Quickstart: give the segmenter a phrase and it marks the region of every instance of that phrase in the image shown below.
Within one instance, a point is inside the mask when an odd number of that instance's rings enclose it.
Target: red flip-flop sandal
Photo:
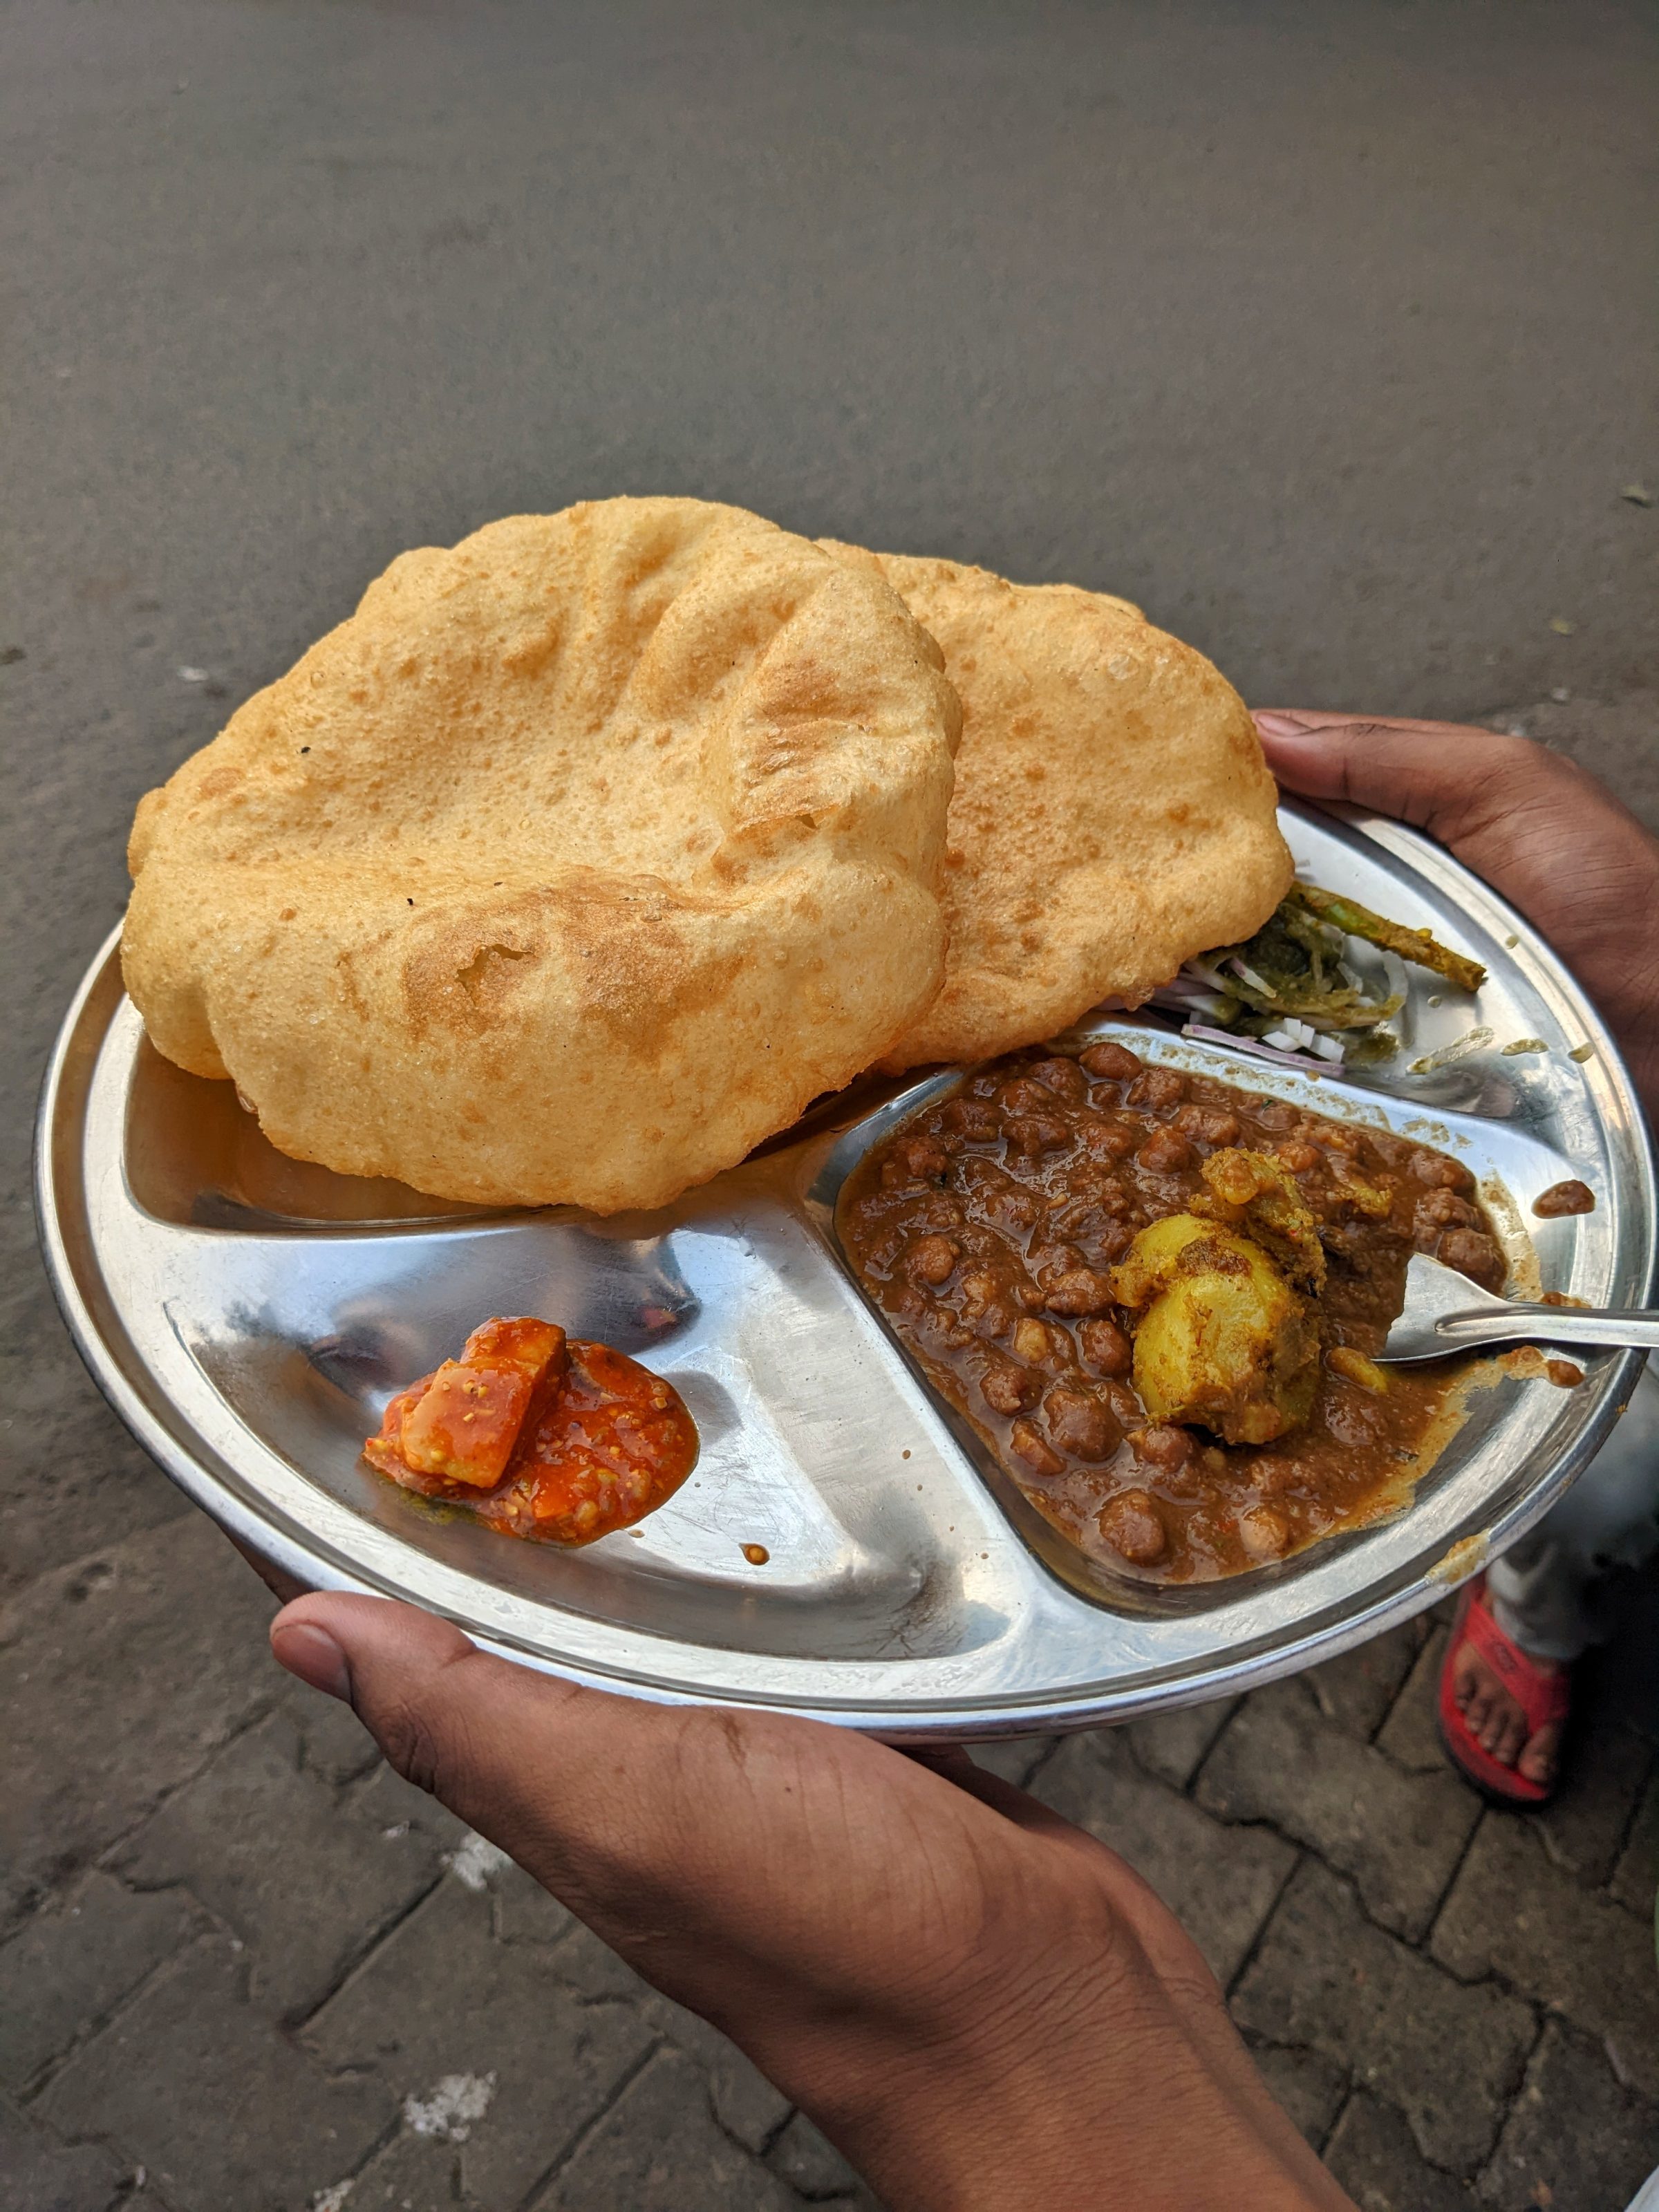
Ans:
[[[1486,1577],[1476,1577],[1462,1593],[1439,1679],[1438,1718],[1441,1737],[1449,1757],[1464,1777],[1490,1803],[1504,1807],[1537,1808],[1552,1798],[1556,1784],[1537,1784],[1493,1757],[1477,1741],[1455,1699],[1455,1663],[1463,1644],[1471,1642],[1523,1711],[1528,1736],[1550,1722],[1565,1722],[1571,1706],[1570,1674],[1561,1668],[1547,1671],[1511,1640],[1497,1623],[1486,1601]]]

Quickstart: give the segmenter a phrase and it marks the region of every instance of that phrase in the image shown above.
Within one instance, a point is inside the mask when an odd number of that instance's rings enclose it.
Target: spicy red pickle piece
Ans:
[[[551,1323],[526,1317],[491,1319],[470,1336],[459,1361],[446,1361],[424,1384],[392,1401],[378,1441],[392,1448],[408,1471],[483,1489],[493,1488],[504,1474],[540,1384],[562,1375],[568,1360],[564,1330]],[[380,1454],[370,1454],[373,1463],[385,1465]]]

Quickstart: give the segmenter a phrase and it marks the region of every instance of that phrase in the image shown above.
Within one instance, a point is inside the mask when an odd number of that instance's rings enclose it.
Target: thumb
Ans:
[[[1572,764],[1528,739],[1467,726],[1397,719],[1362,718],[1303,710],[1261,710],[1255,717],[1268,764],[1282,787],[1310,799],[1344,801],[1423,828],[1485,874],[1479,855],[1514,844],[1517,816],[1558,809],[1570,788],[1577,806],[1591,793],[1611,809],[1616,805]]]
[[[436,1797],[572,1904],[616,1874],[618,1847],[648,1848],[649,1805],[629,1774],[654,1771],[668,1741],[697,1717],[551,1679],[477,1650],[457,1627],[414,1607],[380,1598],[313,1592],[285,1607],[270,1626],[271,1650],[280,1663],[312,1686],[349,1702],[398,1772]]]

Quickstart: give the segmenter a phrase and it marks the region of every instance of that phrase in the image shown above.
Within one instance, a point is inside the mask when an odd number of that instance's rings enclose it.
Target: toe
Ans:
[[[1516,1761],[1517,1771],[1527,1779],[1542,1787],[1553,1782],[1559,1763],[1561,1731],[1560,1723],[1553,1722],[1545,1724],[1528,1738]]]
[[[1510,1706],[1500,1715],[1495,1741],[1492,1747],[1492,1755],[1503,1765],[1514,1767],[1526,1739],[1525,1717],[1517,1707]]]

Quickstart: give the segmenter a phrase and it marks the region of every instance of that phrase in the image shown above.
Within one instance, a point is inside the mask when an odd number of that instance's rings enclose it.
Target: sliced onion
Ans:
[[[1237,1006],[1238,1002],[1236,997],[1183,981],[1178,978],[1174,983],[1159,987],[1152,993],[1151,1003],[1165,1010],[1196,1012],[1212,1017],[1219,1015],[1229,1004]]]
[[[1401,1048],[1407,1048],[1413,1041],[1415,1026],[1409,981],[1404,962],[1399,955],[1388,948],[1379,948],[1389,996],[1398,1002],[1393,1012],[1403,1018],[1397,1023]],[[1394,1018],[1390,1013],[1381,1018]]]
[[[1212,966],[1207,965],[1200,959],[1195,957],[1184,963],[1182,975],[1189,975],[1197,978],[1199,981],[1213,990],[1224,993],[1227,991],[1226,981],[1220,972]]]
[[[1197,1040],[1224,1046],[1238,1052],[1291,1067],[1322,1073],[1324,1065],[1306,1054],[1284,1051],[1254,1037],[1235,1035],[1188,1021],[1183,1027],[1181,1034]]]
[[[1236,957],[1228,963],[1249,988],[1271,1001],[1273,995],[1272,988],[1261,977],[1246,965],[1240,957]]]

